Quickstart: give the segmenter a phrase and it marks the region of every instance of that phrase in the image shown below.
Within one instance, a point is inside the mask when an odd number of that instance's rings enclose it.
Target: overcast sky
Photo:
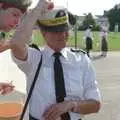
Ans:
[[[77,15],[83,15],[85,13],[87,14],[91,12],[93,16],[94,15],[103,15],[104,10],[108,10],[112,8],[117,4],[120,3],[120,0],[52,0],[50,1],[54,1],[55,4],[60,5],[65,5],[68,9],[68,10]],[[35,3],[36,3],[40,0],[33,0],[34,2]]]
[[[120,0],[53,0],[58,4],[66,4],[66,5],[70,11],[74,13],[74,14],[81,15],[85,13],[89,13],[90,12],[94,15],[102,15],[104,10],[108,10],[114,7],[114,5],[120,3]]]

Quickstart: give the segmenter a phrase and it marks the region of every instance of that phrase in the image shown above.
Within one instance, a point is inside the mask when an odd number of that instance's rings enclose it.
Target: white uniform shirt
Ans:
[[[47,45],[42,51],[38,51],[33,48],[29,48],[28,53],[28,59],[27,61],[23,61],[16,59],[13,55],[13,59],[20,69],[26,74],[27,78],[27,92],[29,89],[32,81],[33,81],[36,70],[41,57],[41,53],[43,56],[42,65],[40,71],[40,73],[37,80],[36,85],[31,98],[29,108],[30,106],[30,114],[36,118],[42,120],[44,120],[43,115],[43,114],[50,105],[56,103],[55,89],[54,82],[54,71],[53,67],[54,59],[53,55],[54,51],[50,48]],[[100,101],[100,93],[98,87],[97,89],[97,84],[93,67],[89,59],[83,52],[76,54],[72,52],[67,48],[65,48],[61,51],[62,55],[60,58],[63,67],[64,77],[66,92],[67,96],[66,96],[65,100],[81,100],[94,99]],[[74,113],[70,112],[71,118],[71,120],[76,120],[83,116],[82,115],[77,113]]]
[[[85,32],[85,38],[89,37],[90,38],[93,40],[93,36],[91,30],[92,29],[87,29]]]

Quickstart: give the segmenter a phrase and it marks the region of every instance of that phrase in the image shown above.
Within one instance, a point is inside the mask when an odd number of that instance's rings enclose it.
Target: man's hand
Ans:
[[[0,83],[0,94],[5,95],[3,94],[7,94],[13,91],[14,87],[11,83]]]
[[[4,52],[5,51],[8,49],[10,49],[10,42],[8,41],[0,40],[0,52]]]
[[[63,102],[51,105],[45,112],[43,116],[44,116],[45,120],[55,120],[61,117],[59,116],[62,115],[64,113],[69,112],[73,107],[73,103],[72,105],[70,101],[65,101]]]
[[[34,9],[35,7],[40,11],[44,9],[49,10],[53,8],[54,8],[54,6],[53,2],[50,1],[52,0],[38,0],[38,2],[36,6],[34,5],[30,5],[32,6],[28,7],[28,11]]]
[[[31,5],[28,9],[28,11],[32,11],[30,10],[35,9],[36,10],[38,15],[41,16],[42,16],[49,10],[53,9],[54,7],[53,1],[52,3],[51,0],[39,0],[35,8]]]
[[[39,1],[36,8],[41,12],[38,14],[43,15],[47,12],[47,11],[53,9],[54,7],[53,1],[52,3],[50,0],[49,1],[45,0],[39,0]]]

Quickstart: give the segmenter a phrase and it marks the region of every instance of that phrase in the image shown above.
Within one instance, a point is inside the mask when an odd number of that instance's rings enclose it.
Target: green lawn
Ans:
[[[109,51],[120,51],[120,33],[116,33],[110,32],[109,31],[108,40]],[[36,30],[32,33],[34,34],[34,38],[33,42],[36,43],[40,46],[44,45],[44,41],[39,31],[40,30]],[[99,51],[100,49],[99,41],[100,37],[99,36],[99,32],[93,32],[94,39],[93,44],[93,51]],[[80,31],[78,31],[77,36],[77,47],[79,48],[83,48],[85,47],[84,42],[83,35],[84,37],[84,32]],[[68,43],[68,46],[70,46],[74,47],[75,45],[75,41],[74,32],[72,32],[71,31],[70,36]]]

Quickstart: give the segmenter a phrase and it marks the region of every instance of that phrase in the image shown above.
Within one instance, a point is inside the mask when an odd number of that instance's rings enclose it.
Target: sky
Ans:
[[[115,5],[120,3],[120,0],[50,0],[52,1],[56,4],[55,5],[63,6],[63,5],[68,8],[69,11],[76,15],[82,15],[90,13],[92,13],[92,15],[103,15],[104,11],[104,10],[108,10],[114,7]],[[40,0],[33,0],[34,1],[33,4],[34,2],[33,6]]]
[[[104,10],[108,10],[112,8],[117,4],[120,3],[120,0],[52,0],[55,1],[56,4],[61,4],[61,5],[63,4],[67,6],[68,10],[77,15],[80,15],[87,14],[91,12],[93,16],[94,15],[103,15]]]

